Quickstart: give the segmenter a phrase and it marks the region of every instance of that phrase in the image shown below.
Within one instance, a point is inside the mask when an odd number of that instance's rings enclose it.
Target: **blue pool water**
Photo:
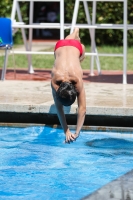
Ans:
[[[125,173],[133,168],[133,139],[116,138],[100,133],[88,132],[89,134],[85,132],[81,132],[80,136],[77,141],[71,144],[63,144],[64,136],[62,129],[55,129],[48,127],[36,127],[18,128],[0,127],[0,200],[22,200],[20,199],[28,200],[78,200],[116,178]]]

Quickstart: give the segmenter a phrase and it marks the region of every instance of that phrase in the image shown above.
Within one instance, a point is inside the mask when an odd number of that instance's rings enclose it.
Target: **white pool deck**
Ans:
[[[0,81],[0,112],[5,112],[36,113],[44,113],[55,114],[56,110],[52,96],[51,90],[50,81],[26,81],[6,80],[4,81]],[[133,88],[132,84],[122,85],[124,84],[94,83],[84,83],[86,94],[86,98],[87,108],[86,115],[102,115],[107,116],[105,115],[112,116],[133,116]],[[77,106],[76,102],[70,107],[65,107],[65,114],[76,114]]]

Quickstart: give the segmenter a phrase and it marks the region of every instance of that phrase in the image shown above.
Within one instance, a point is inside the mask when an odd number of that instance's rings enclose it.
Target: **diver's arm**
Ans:
[[[60,103],[56,97],[56,95],[54,91],[52,91],[53,96],[57,111],[57,114],[61,125],[65,133],[67,132],[68,128],[66,121],[66,119],[64,113],[63,107],[61,103]]]
[[[84,122],[86,111],[86,99],[84,86],[82,86],[82,89],[80,93],[79,91],[79,94],[77,98],[78,102],[78,111],[77,115],[78,113],[77,118],[77,122],[76,131],[75,133],[77,138],[79,136],[81,128],[82,128]]]
[[[58,100],[56,97],[56,93],[53,89],[52,92],[53,96],[57,111],[57,114],[61,125],[63,129],[66,136],[65,142],[68,143],[66,142],[70,143],[70,142],[75,140],[75,135],[71,133],[69,129],[67,124],[66,119],[63,108],[63,106]]]

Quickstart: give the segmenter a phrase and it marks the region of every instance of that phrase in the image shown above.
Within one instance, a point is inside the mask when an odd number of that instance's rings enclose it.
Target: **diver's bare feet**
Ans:
[[[80,41],[79,33],[79,29],[80,28],[76,27],[73,32],[75,35],[75,39]]]

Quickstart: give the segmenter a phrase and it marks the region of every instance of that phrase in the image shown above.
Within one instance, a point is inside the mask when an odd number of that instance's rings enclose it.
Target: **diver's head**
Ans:
[[[57,95],[57,99],[61,102],[61,104],[65,106],[69,106],[73,104],[75,101],[77,94],[77,92],[73,84],[69,82],[62,82],[59,87],[56,94]]]

